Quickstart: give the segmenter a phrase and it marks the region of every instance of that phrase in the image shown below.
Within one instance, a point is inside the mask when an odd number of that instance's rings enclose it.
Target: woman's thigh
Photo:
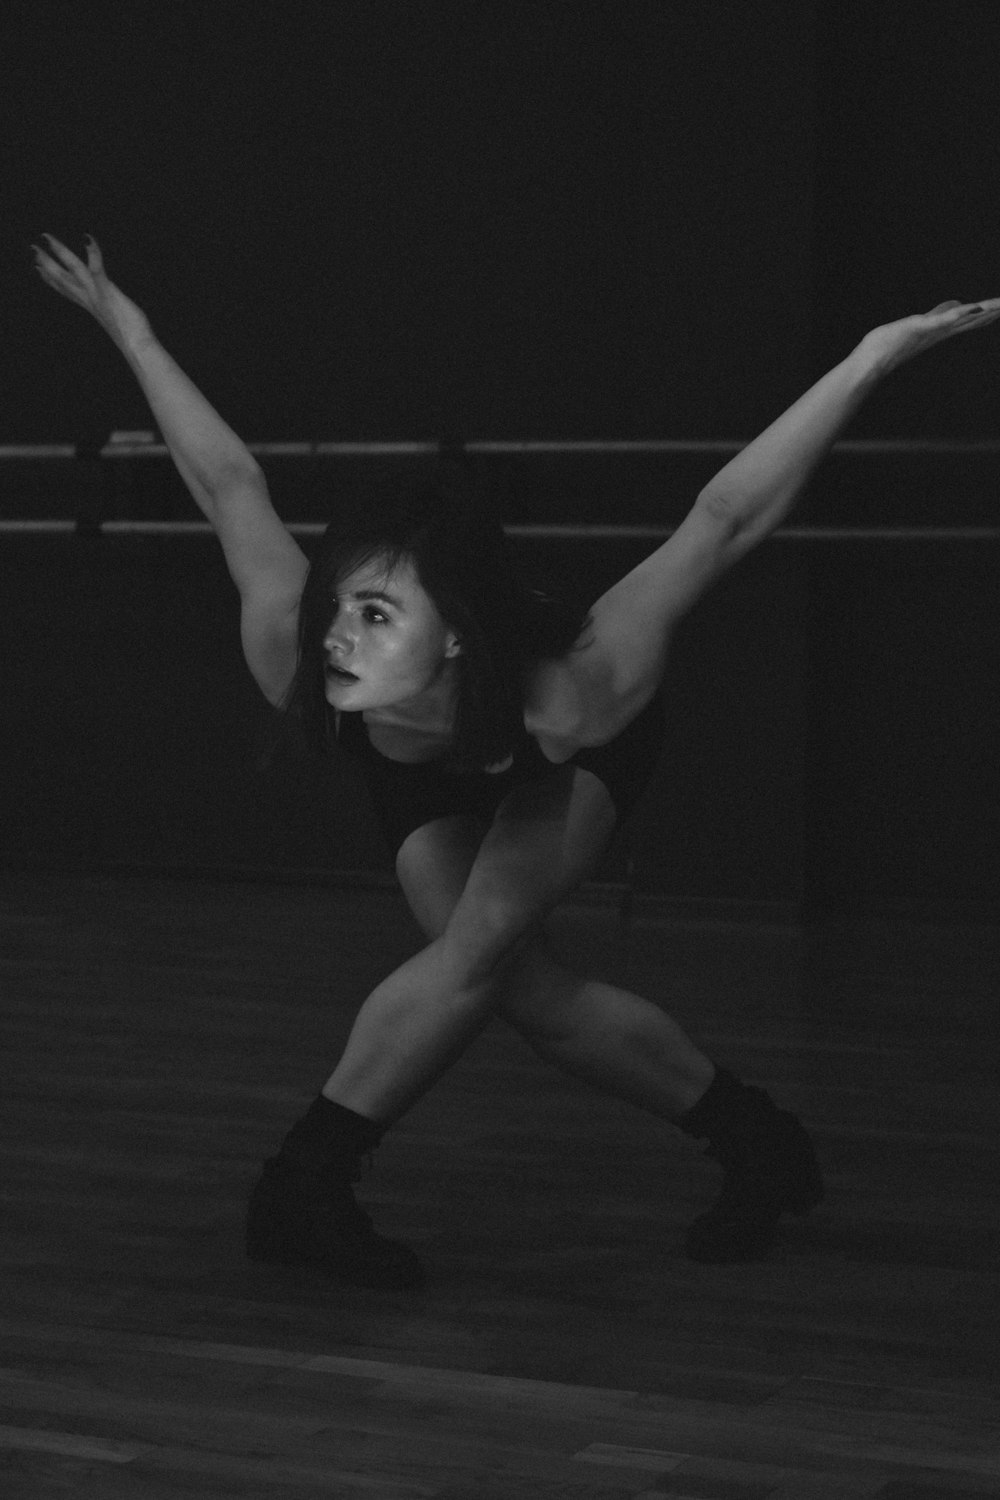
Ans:
[[[591,772],[568,765],[542,781],[517,788],[504,800],[480,845],[446,929],[445,939],[472,972],[486,972],[523,942],[555,906],[595,872],[611,840],[617,821],[614,806],[604,784]]]
[[[440,819],[415,831],[404,843],[397,858],[397,875],[416,919],[430,938],[447,937],[486,965],[509,958],[543,930],[544,918],[560,900],[593,874],[613,834],[616,820],[613,805],[603,785],[587,771],[568,767],[565,773],[516,790],[505,800],[488,829],[465,818]]]
[[[563,955],[544,920],[538,923],[497,980],[491,1013],[508,1024],[545,1057],[545,1046],[571,1032],[578,1013],[578,1001],[589,982]],[[403,891],[414,916],[429,940],[443,935],[469,877],[486,832],[485,825],[457,817],[437,820],[413,832],[398,852],[397,871]]]
[[[486,832],[486,826],[466,817],[452,816],[434,820],[416,829],[405,839],[396,856],[396,873],[408,904],[416,920],[429,940],[442,936],[461,895]]]

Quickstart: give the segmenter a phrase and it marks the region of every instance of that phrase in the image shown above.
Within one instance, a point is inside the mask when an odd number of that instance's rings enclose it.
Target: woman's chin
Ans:
[[[325,681],[325,696],[328,703],[340,705],[352,694],[352,690],[358,689],[361,685],[358,680],[339,679],[328,675]]]

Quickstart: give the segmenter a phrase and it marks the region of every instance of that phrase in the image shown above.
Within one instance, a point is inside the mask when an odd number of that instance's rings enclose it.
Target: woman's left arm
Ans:
[[[944,303],[929,312],[876,328],[866,335],[849,356],[826,375],[717,474],[700,494],[697,501],[723,522],[740,555],[774,530],[789,512],[804,485],[843,427],[874,388],[891,370],[944,339],[982,327],[1000,317],[1000,298],[977,304]]]
[[[976,304],[943,303],[931,311],[871,330],[851,353],[733,459],[703,489],[683,522],[670,538],[607,591],[592,608],[586,648],[549,667],[548,691],[578,703],[580,743],[595,743],[612,736],[650,701],[662,679],[670,640],[677,623],[717,579],[782,523],[809,477],[839,433],[880,380],[892,370],[938,342],[985,326],[1000,317],[1000,298]]]

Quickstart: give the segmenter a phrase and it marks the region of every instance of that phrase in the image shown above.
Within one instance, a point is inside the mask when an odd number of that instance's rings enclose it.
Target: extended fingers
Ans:
[[[48,251],[34,244],[35,264],[41,278],[48,286],[81,306],[87,306],[92,294],[92,277],[86,266],[64,246],[46,233],[43,237],[48,243]]]
[[[51,254],[38,245],[33,245],[36,265],[41,274],[48,280],[59,285],[69,282],[72,278],[61,263]]]
[[[984,312],[989,312],[1000,308],[1000,299],[995,298],[972,302],[962,301],[958,299],[952,299],[942,302],[931,309],[923,316],[934,317],[951,312],[956,316],[967,316]]]
[[[60,289],[69,278],[66,272],[55,258],[37,245],[32,245],[35,257],[36,268],[44,280],[50,284]]]
[[[970,331],[996,321],[1000,316],[1000,298],[983,299],[978,303],[962,306],[959,310],[956,320],[958,332]]]
[[[49,255],[35,246],[33,247],[40,262],[49,268],[59,270],[86,282],[88,276],[100,276],[104,274],[102,254],[98,245],[92,236],[87,235],[86,262],[82,260],[65,245],[47,232],[41,237],[48,242]]]
[[[50,255],[66,269],[75,272],[79,272],[85,269],[83,262],[66,246],[50,234],[46,232],[41,236],[48,244]]]
[[[960,333],[974,331],[1000,318],[1000,297],[972,303],[965,303],[954,300],[942,303],[923,316],[933,322],[932,326],[936,331],[936,337],[941,338]]]
[[[991,299],[983,299],[974,303],[959,303],[945,304],[952,307],[962,316],[985,315],[995,314],[1000,308],[1000,297]]]
[[[87,236],[86,257],[85,262],[54,236],[47,232],[41,236],[46,243],[46,249],[33,244],[36,268],[44,281],[51,287],[84,306],[88,306],[95,295],[95,280],[105,275],[100,248],[92,236]]]
[[[99,245],[93,237],[89,234],[86,238],[87,244],[86,250],[88,268],[93,275],[104,275],[103,258]]]

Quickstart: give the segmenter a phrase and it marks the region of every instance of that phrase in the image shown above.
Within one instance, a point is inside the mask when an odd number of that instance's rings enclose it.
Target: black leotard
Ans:
[[[458,773],[446,769],[441,758],[419,763],[398,762],[383,755],[371,744],[360,712],[342,712],[338,717],[338,746],[358,759],[393,858],[406,837],[417,828],[439,818],[462,815],[490,824],[500,803],[513,788],[550,777],[560,768],[545,757],[536,741],[525,729],[513,752],[513,764],[501,772]],[[659,692],[645,709],[612,741],[602,746],[580,749],[566,762],[592,772],[605,784],[621,822],[634,807],[654,772],[662,741],[662,696]]]

